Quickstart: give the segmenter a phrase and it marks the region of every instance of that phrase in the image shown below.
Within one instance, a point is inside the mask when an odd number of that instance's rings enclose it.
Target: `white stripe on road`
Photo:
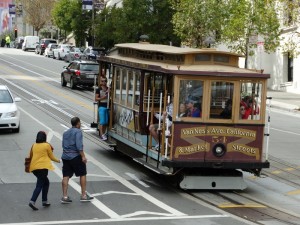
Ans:
[[[128,195],[139,195],[136,193],[125,192],[113,191],[107,191],[105,192],[99,193],[95,193],[93,194],[94,198],[96,196],[100,196],[112,194]]]
[[[91,161],[94,165],[98,166],[101,170],[105,172],[113,178],[118,181],[131,190],[144,198],[150,202],[156,205],[162,209],[170,213],[170,216],[185,216],[187,215],[171,207],[155,198],[154,197],[138,188],[122,177],[118,175],[111,170],[109,168],[102,164],[94,158],[86,153],[85,153],[89,161]],[[97,207],[97,208],[105,213],[111,218],[116,218],[120,217],[119,215],[110,209],[102,203],[97,199],[96,199],[91,202]],[[28,115],[28,116],[41,125],[50,131],[60,140],[62,140],[62,136],[56,132],[53,132],[53,130],[45,124],[40,121],[34,117],[29,113],[23,109],[24,108],[19,107],[21,111]],[[80,193],[81,193],[81,187],[75,182],[71,180],[70,179],[70,184],[74,189]],[[54,165],[57,169],[53,171],[61,178],[62,178],[62,174],[60,169],[55,165]]]
[[[124,173],[127,175],[132,178],[132,179],[136,181],[143,186],[149,188],[147,187],[151,187],[136,177],[134,174],[130,173]]]
[[[291,134],[295,135],[300,136],[300,134],[298,133],[287,131],[279,129],[273,128],[271,127],[270,129],[278,131],[289,134]]]
[[[0,224],[3,225],[51,225],[70,224],[74,224],[95,223],[113,223],[117,222],[136,221],[152,221],[159,220],[157,221],[166,220],[173,220],[194,219],[200,219],[221,218],[227,218],[230,216],[228,215],[196,215],[194,216],[185,216],[165,217],[160,216],[154,217],[148,217],[130,218],[126,218],[106,219],[101,219],[81,220],[75,220],[55,221],[46,221],[40,222],[16,223],[12,223]]]

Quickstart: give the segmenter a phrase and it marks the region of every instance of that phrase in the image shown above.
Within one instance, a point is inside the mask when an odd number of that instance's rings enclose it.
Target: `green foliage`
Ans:
[[[220,0],[170,0],[171,3],[176,12],[173,16],[172,23],[173,21],[175,33],[181,38],[182,44],[191,47],[207,47],[207,43],[205,41],[208,37],[215,36],[216,39],[216,33],[221,29],[221,25],[223,21],[224,15],[223,7],[220,7]]]
[[[56,26],[62,30],[64,30],[67,32],[73,32],[76,44],[79,45],[84,45],[84,42],[87,35],[86,32],[91,26],[91,12],[83,11],[82,10],[82,2],[77,0],[59,0],[61,1],[57,1],[52,12],[53,20]]]
[[[96,19],[96,34],[97,38],[96,43],[109,49],[113,47],[115,43],[138,42],[140,36],[145,34],[149,36],[150,43],[168,44],[171,42],[176,45],[180,44],[179,38],[173,33],[173,26],[171,22],[173,11],[169,4],[168,0],[123,0],[123,8],[116,8],[114,7],[105,9]]]
[[[58,0],[54,6],[54,10],[53,8],[52,13],[54,23],[59,29],[71,32],[72,30],[70,25],[72,21],[72,11],[69,9],[72,8],[72,3],[74,3],[74,1],[72,0],[60,0],[59,2]]]
[[[256,47],[256,43],[249,43],[250,37],[255,35],[263,38],[265,51],[268,52],[274,51],[279,45],[280,25],[278,16],[276,10],[275,0],[189,0],[169,0],[176,11],[173,17],[173,21],[176,33],[181,37],[184,44],[195,47],[206,47],[205,38],[213,35],[217,43],[224,43],[235,52],[243,54],[247,56],[253,54],[251,48]]]

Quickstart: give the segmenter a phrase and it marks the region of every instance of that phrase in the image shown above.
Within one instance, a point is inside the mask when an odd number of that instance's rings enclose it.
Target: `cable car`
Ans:
[[[149,169],[165,176],[177,176],[180,189],[220,189],[241,190],[246,188],[242,171],[247,171],[259,177],[263,168],[269,168],[265,129],[269,126],[266,122],[267,90],[267,80],[271,76],[260,71],[239,68],[238,63],[241,55],[209,48],[205,49],[184,48],[140,42],[117,44],[109,54],[97,58],[102,76],[106,76],[110,82],[109,107],[109,122],[107,132],[109,139],[108,144],[115,146],[115,150],[124,153]]]

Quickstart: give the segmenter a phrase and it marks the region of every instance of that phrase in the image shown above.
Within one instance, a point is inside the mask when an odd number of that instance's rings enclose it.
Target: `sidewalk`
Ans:
[[[267,93],[267,97],[272,97],[271,103],[271,107],[289,111],[296,111],[300,110],[300,94],[289,93],[280,91],[268,90]]]

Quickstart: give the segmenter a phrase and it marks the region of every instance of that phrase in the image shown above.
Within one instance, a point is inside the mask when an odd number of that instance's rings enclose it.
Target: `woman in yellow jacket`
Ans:
[[[47,137],[45,131],[39,131],[37,135],[36,142],[32,147],[32,157],[30,165],[30,171],[37,177],[37,181],[36,186],[33,192],[29,205],[33,210],[39,210],[35,205],[35,203],[41,191],[42,191],[42,205],[49,208],[50,204],[48,201],[48,192],[50,183],[48,177],[48,170],[55,170],[51,162],[54,161],[60,163],[60,160],[55,157],[53,153],[53,149],[51,145],[46,142]]]

